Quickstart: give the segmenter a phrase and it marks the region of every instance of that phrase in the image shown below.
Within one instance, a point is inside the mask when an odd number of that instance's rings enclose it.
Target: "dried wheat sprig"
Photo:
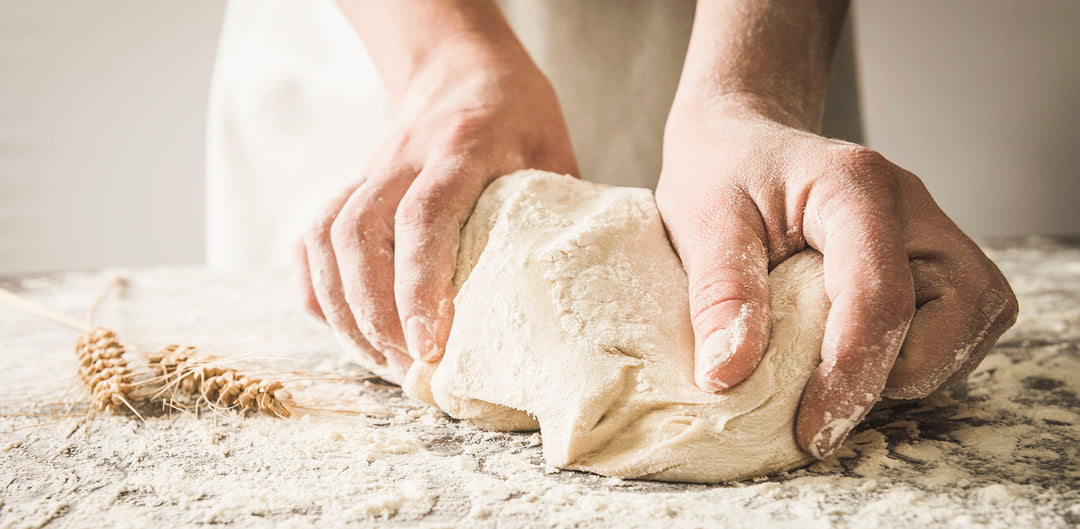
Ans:
[[[169,346],[148,358],[150,365],[157,373],[157,377],[137,383],[133,382],[133,373],[124,357],[126,350],[112,330],[92,325],[94,316],[101,303],[111,291],[126,288],[126,280],[120,277],[113,277],[90,306],[85,323],[32,302],[4,289],[0,289],[0,301],[30,313],[83,332],[76,344],[76,353],[80,361],[79,378],[89,387],[93,410],[116,412],[126,409],[142,418],[133,405],[136,401],[135,388],[145,383],[159,387],[149,401],[159,400],[166,393],[178,391],[196,399],[195,407],[204,402],[217,409],[235,409],[241,411],[255,411],[282,418],[291,416],[290,408],[295,405],[291,396],[280,381],[244,376],[223,362],[213,363],[206,359],[194,359],[196,349],[189,347]],[[180,409],[186,407],[175,398],[168,398],[163,405]]]
[[[0,289],[0,300],[14,307],[29,313],[82,332],[76,343],[76,353],[80,361],[79,376],[90,390],[93,409],[100,411],[107,410],[112,412],[127,409],[139,415],[132,405],[131,371],[123,357],[125,350],[112,331],[91,325],[93,310],[85,323],[66,315],[35,303],[4,289]],[[113,288],[115,280],[106,287],[99,300]],[[95,301],[95,307],[101,301]]]
[[[75,330],[85,332],[91,330],[92,326],[71,317],[35,303],[8,290],[0,288],[0,301],[12,307]]]
[[[94,319],[98,310],[107,297],[115,290],[122,297],[128,285],[128,278],[118,275],[113,275],[92,302],[87,311],[86,324],[92,328],[94,325]]]
[[[236,409],[243,412],[254,411],[282,418],[291,416],[290,408],[294,405],[291,395],[279,381],[243,375],[233,368],[214,363],[208,359],[196,359],[196,348],[186,346],[169,345],[149,357],[149,363],[164,381],[163,391],[179,392],[206,402],[215,408]]]
[[[99,411],[107,410],[114,413],[126,408],[139,415],[132,405],[133,400],[132,373],[124,357],[125,347],[118,341],[114,332],[104,328],[96,327],[79,336],[76,345],[76,353],[80,361],[79,376],[90,389],[93,408]]]

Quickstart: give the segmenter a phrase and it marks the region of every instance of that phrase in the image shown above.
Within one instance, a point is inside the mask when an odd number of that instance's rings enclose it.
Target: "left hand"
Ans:
[[[677,100],[665,133],[663,170],[656,194],[659,208],[689,277],[691,311],[697,343],[695,369],[698,386],[709,391],[722,391],[741,382],[753,371],[767,347],[769,335],[768,270],[808,246],[823,253],[826,290],[831,303],[819,365],[806,386],[796,420],[799,445],[819,459],[832,454],[880,396],[905,399],[920,398],[965,378],[1017,317],[1017,302],[1004,276],[973,242],[943,213],[919,179],[866,147],[828,139],[786,124],[798,122],[764,101],[741,96]]]

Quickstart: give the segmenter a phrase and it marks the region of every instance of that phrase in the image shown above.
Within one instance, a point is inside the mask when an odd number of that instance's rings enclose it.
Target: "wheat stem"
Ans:
[[[81,332],[87,332],[91,330],[91,326],[74,318],[31,301],[16,294],[8,290],[0,288],[0,300],[12,307],[40,317],[58,324],[63,325]]]
[[[122,294],[128,283],[127,279],[118,275],[114,275],[105,285],[96,297],[90,306],[87,312],[86,325],[93,326],[93,322],[97,311],[102,303],[115,287]]]

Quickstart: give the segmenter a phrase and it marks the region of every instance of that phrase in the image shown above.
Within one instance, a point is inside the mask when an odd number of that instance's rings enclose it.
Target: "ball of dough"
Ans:
[[[455,278],[455,315],[444,358],[437,365],[416,363],[406,377],[406,392],[456,417],[499,430],[541,429],[544,456],[549,465],[623,478],[700,482],[740,480],[803,466],[813,460],[796,445],[794,422],[803,387],[817,364],[829,304],[823,286],[820,255],[810,250],[796,255],[770,272],[771,342],[759,366],[747,380],[721,395],[698,390],[693,379],[694,338],[688,306],[687,277],[667,237],[651,191],[645,189],[610,187],[531,169],[500,177],[485,190],[463,230]]]

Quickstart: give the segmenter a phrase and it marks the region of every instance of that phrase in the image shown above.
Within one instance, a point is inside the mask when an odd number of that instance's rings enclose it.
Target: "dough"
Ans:
[[[810,250],[794,256],[770,273],[771,342],[759,366],[746,381],[720,396],[699,390],[693,382],[694,338],[690,322],[686,276],[669,241],[650,190],[610,187],[539,171],[522,171],[496,179],[485,191],[464,228],[455,277],[455,315],[444,358],[437,365],[415,363],[405,378],[406,392],[455,416],[495,430],[541,430],[544,456],[549,465],[623,478],[700,482],[740,480],[798,467],[813,460],[795,444],[794,419],[804,384],[817,365],[828,305],[823,286],[820,255]]]

